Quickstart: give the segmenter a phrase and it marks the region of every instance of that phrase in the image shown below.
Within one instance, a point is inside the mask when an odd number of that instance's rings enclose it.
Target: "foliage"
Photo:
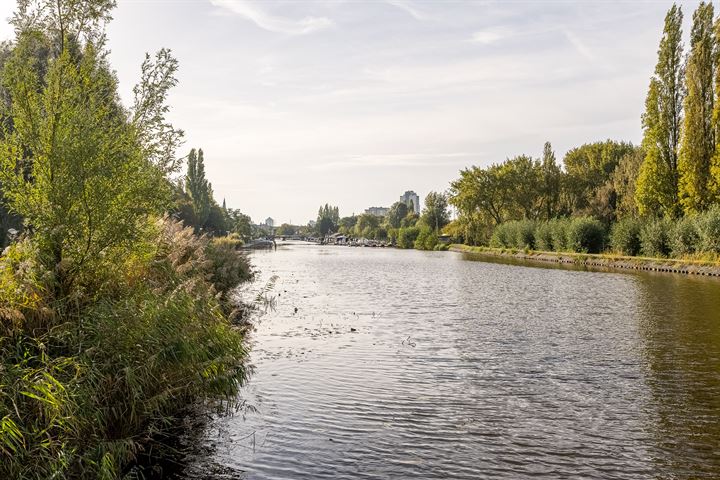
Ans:
[[[567,175],[565,182],[567,208],[574,213],[585,213],[613,215],[614,207],[614,193],[610,188],[603,201],[597,206],[597,194],[605,185],[612,186],[612,175],[621,160],[624,156],[632,153],[635,148],[630,143],[607,140],[605,141],[586,144],[568,151],[563,160]],[[593,206],[595,202],[594,211],[588,210]],[[603,212],[604,208],[611,212]]]
[[[685,217],[677,221],[670,232],[671,249],[673,256],[680,257],[693,254],[701,248],[700,243],[700,234],[698,230],[696,219],[692,217]]]
[[[670,231],[670,225],[669,220],[659,218],[657,219],[651,219],[643,224],[640,230],[640,235],[641,251],[644,256],[655,257],[665,257],[670,253],[671,249],[669,233]]]
[[[142,233],[142,225],[148,214],[160,212],[166,201],[168,189],[162,173],[144,158],[137,144],[135,131],[129,124],[116,95],[117,82],[107,66],[104,56],[91,43],[86,46],[80,59],[75,59],[66,49],[48,66],[46,78],[40,78],[33,67],[32,44],[43,37],[38,33],[23,33],[3,72],[4,84],[13,99],[9,114],[13,119],[14,129],[0,141],[1,156],[0,175],[4,196],[10,209],[26,219],[49,267],[56,270],[63,289],[80,272],[91,274],[109,256],[122,257]]]
[[[693,16],[690,51],[686,68],[685,84],[687,91],[684,104],[685,113],[678,165],[678,177],[679,199],[683,210],[686,214],[705,210],[711,201],[712,180],[711,175],[711,163],[715,150],[715,126],[713,121],[714,99],[715,92],[713,88],[716,45],[713,22],[714,11],[712,4],[701,2]]]
[[[296,227],[286,223],[284,223],[279,226],[276,231],[276,235],[281,236],[290,236],[294,235],[298,232],[297,231]]]
[[[714,205],[711,209],[695,218],[700,238],[700,246],[699,250],[703,252],[714,253],[720,253],[720,205]]]
[[[434,229],[436,233],[449,222],[448,200],[446,195],[444,193],[430,192],[425,199],[425,206],[422,212],[421,218],[424,224]]]
[[[420,233],[420,227],[411,227],[399,228],[397,239],[397,247],[403,249],[409,249],[414,248],[415,242],[418,237]]]
[[[597,220],[590,217],[578,217],[571,220],[567,229],[567,242],[566,247],[572,251],[582,253],[599,253],[604,249],[606,232],[602,223]]]
[[[340,219],[339,214],[338,207],[332,207],[327,204],[319,208],[316,225],[317,231],[322,237],[337,230],[338,224]]]
[[[521,221],[510,221],[497,226],[491,238],[490,245],[497,248],[535,249],[535,237],[536,225],[534,221],[526,220]]]
[[[633,217],[628,217],[620,220],[612,226],[610,237],[610,245],[613,250],[624,255],[635,256],[639,254],[641,250],[641,237],[640,237],[642,225],[638,220]]]
[[[408,206],[403,202],[395,202],[389,209],[387,216],[387,222],[391,227],[395,228],[399,228],[401,225],[401,221],[408,215],[409,211]]]
[[[644,133],[642,144],[646,156],[640,169],[636,191],[636,200],[640,214],[654,214],[658,212],[668,216],[677,216],[679,211],[678,196],[678,155],[682,117],[682,110],[685,93],[683,86],[684,71],[682,57],[682,9],[674,4],[665,16],[665,24],[658,54],[658,60],[654,75],[651,79],[642,120]]]
[[[202,149],[197,150],[192,148],[188,156],[187,167],[187,173],[185,177],[185,189],[192,202],[194,221],[191,225],[198,231],[202,230],[206,226],[214,201],[212,187],[210,183],[205,176],[204,157]]]
[[[438,235],[434,229],[426,225],[422,225],[419,229],[419,232],[415,240],[413,245],[415,249],[420,250],[434,250],[438,243]]]
[[[252,276],[246,257],[236,249],[239,240],[199,237],[178,222],[157,218],[169,205],[175,146],[179,136],[164,118],[166,90],[174,84],[175,63],[167,51],[161,56],[163,65],[144,64],[142,86],[149,92],[143,108],[155,119],[142,120],[122,106],[117,95],[117,81],[107,61],[102,26],[115,2],[108,0],[21,0],[13,21],[20,34],[2,72],[4,134],[0,140],[0,186],[8,207],[24,218],[28,227],[23,237],[0,256],[0,478],[27,479],[115,479],[156,434],[160,434],[192,405],[231,408],[247,374],[244,326],[232,294],[234,287]],[[208,214],[218,226],[225,210],[212,205]]]

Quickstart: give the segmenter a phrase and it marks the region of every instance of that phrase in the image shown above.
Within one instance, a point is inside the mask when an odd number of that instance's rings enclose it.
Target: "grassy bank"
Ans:
[[[570,264],[588,267],[629,270],[649,271],[695,275],[703,275],[720,277],[720,262],[691,259],[672,259],[628,256],[608,254],[592,254],[568,252],[552,252],[506,248],[499,248],[453,244],[449,249],[456,252],[510,258],[532,262],[541,262],[563,264]]]

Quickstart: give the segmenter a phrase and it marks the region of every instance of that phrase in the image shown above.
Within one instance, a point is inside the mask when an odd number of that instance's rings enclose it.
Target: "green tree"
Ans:
[[[615,170],[612,177],[612,182],[616,195],[616,202],[615,217],[620,218],[638,215],[638,210],[635,198],[636,185],[640,167],[646,154],[638,146],[634,151],[623,156]]]
[[[422,213],[421,218],[424,224],[431,228],[436,233],[449,222],[448,199],[446,194],[435,192],[429,192],[425,199],[425,206]]]
[[[243,214],[240,210],[234,209],[228,209],[228,216],[229,230],[234,233],[238,234],[244,240],[248,240],[252,238],[253,231],[251,218],[247,215]]]
[[[71,282],[75,274],[85,267],[89,271],[111,255],[122,251],[140,237],[146,215],[161,211],[168,197],[168,185],[162,172],[143,156],[136,129],[130,124],[117,96],[117,81],[107,65],[105,55],[90,42],[85,45],[79,57],[66,48],[47,67],[44,79],[35,64],[34,45],[45,40],[41,32],[28,32],[20,35],[15,49],[3,72],[3,84],[13,100],[7,115],[13,119],[13,129],[0,143],[0,179],[8,207],[26,219],[60,282]]]
[[[282,223],[278,228],[276,232],[276,235],[283,236],[288,236],[295,235],[296,233],[296,229],[297,228],[292,225],[286,223]]]
[[[544,218],[548,220],[555,217],[559,213],[562,178],[562,171],[557,163],[555,154],[549,141],[544,144],[540,175],[541,179],[540,188],[541,199],[543,214]]]
[[[658,53],[658,62],[655,69],[655,74],[650,82],[643,119],[644,135],[642,145],[646,155],[639,174],[636,191],[636,201],[641,214],[658,212],[671,216],[679,214],[678,193],[678,155],[682,114],[682,107],[684,100],[682,52],[682,9],[674,4],[666,15],[664,29]]]
[[[702,1],[694,13],[691,33],[690,50],[686,68],[685,82],[687,93],[684,104],[684,125],[678,162],[679,188],[679,196],[683,211],[687,214],[705,210],[711,202],[711,163],[715,149],[715,134],[713,122],[714,98],[713,86],[716,49],[716,41],[713,26],[713,5]]]
[[[197,150],[192,148],[188,156],[185,184],[186,190],[192,201],[193,209],[196,222],[193,226],[198,230],[204,227],[210,214],[213,203],[213,197],[212,186],[205,176],[205,171],[203,153],[202,149]]]
[[[379,226],[381,222],[381,218],[377,216],[370,214],[365,213],[357,216],[357,221],[354,228],[354,232],[356,236],[361,237],[370,238],[374,238],[375,231]]]
[[[601,211],[614,211],[614,193],[611,187],[611,181],[612,175],[622,157],[635,149],[631,143],[606,140],[607,141],[589,143],[572,149],[567,152],[563,160],[567,174],[564,187],[566,191],[567,213],[586,214]]]
[[[337,230],[338,224],[340,219],[338,207],[333,207],[327,204],[319,208],[316,226],[318,232],[322,237]]]
[[[409,210],[407,204],[403,202],[395,202],[390,208],[386,217],[387,222],[391,227],[396,228],[400,228],[402,219],[408,215]]]
[[[353,216],[345,217],[339,219],[338,224],[338,231],[343,234],[348,235],[353,233],[354,226],[356,225],[358,217],[354,215]]]

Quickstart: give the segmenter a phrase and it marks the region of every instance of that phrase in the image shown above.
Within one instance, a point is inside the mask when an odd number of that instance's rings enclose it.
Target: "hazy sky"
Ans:
[[[665,12],[672,2],[645,2],[350,0],[265,0],[120,0],[108,30],[112,62],[120,79],[123,98],[129,100],[144,54],[168,46],[180,61],[179,84],[171,96],[173,124],[187,131],[185,149],[203,147],[207,173],[218,199],[260,221],[270,215],[278,222],[304,223],[315,217],[320,203],[337,204],[343,217],[371,206],[389,206],[406,190],[414,190],[423,198],[431,190],[445,190],[461,168],[474,164],[485,165],[522,153],[539,156],[544,142],[550,140],[560,160],[567,149],[584,143],[608,138],[640,142],[640,119],[649,77],[653,70]],[[686,20],[686,38],[695,2],[682,2]],[[0,0],[0,14],[6,19],[15,2]],[[9,26],[2,24],[0,36],[10,36]]]

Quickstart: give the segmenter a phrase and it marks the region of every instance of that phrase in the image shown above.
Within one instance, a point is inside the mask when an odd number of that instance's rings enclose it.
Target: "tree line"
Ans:
[[[445,193],[431,192],[425,198],[424,207],[420,215],[415,213],[413,205],[402,202],[395,202],[388,210],[387,215],[381,216],[366,213],[344,217],[340,217],[338,208],[326,204],[320,207],[313,233],[323,237],[336,232],[352,238],[385,241],[401,248],[415,248],[425,250],[432,250],[439,247],[438,237],[450,220],[450,214],[448,208],[448,198]]]
[[[445,231],[468,244],[526,245],[522,241],[504,242],[497,238],[508,237],[507,232],[493,236],[501,224],[520,221],[559,225],[554,219],[585,217],[604,238],[600,246],[593,242],[593,249],[611,248],[640,253],[639,249],[618,247],[622,242],[610,240],[614,233],[625,228],[616,224],[637,223],[628,230],[636,233],[633,242],[639,242],[640,231],[663,230],[666,238],[664,248],[647,248],[642,251],[670,254],[688,249],[669,247],[669,239],[680,223],[697,225],[697,235],[711,235],[714,210],[720,201],[720,68],[720,21],[715,18],[713,4],[702,1],[693,14],[689,50],[684,50],[682,26],[683,12],[679,6],[673,5],[666,14],[656,67],[650,80],[642,118],[643,138],[639,146],[610,140],[583,145],[567,152],[560,167],[550,145],[546,143],[541,157],[536,159],[523,155],[483,168],[474,166],[460,171],[460,178],[450,184],[450,203],[457,209],[458,217]],[[701,251],[708,242],[696,244],[691,250]],[[517,222],[503,230],[518,230]],[[694,218],[683,223],[682,218]]]

